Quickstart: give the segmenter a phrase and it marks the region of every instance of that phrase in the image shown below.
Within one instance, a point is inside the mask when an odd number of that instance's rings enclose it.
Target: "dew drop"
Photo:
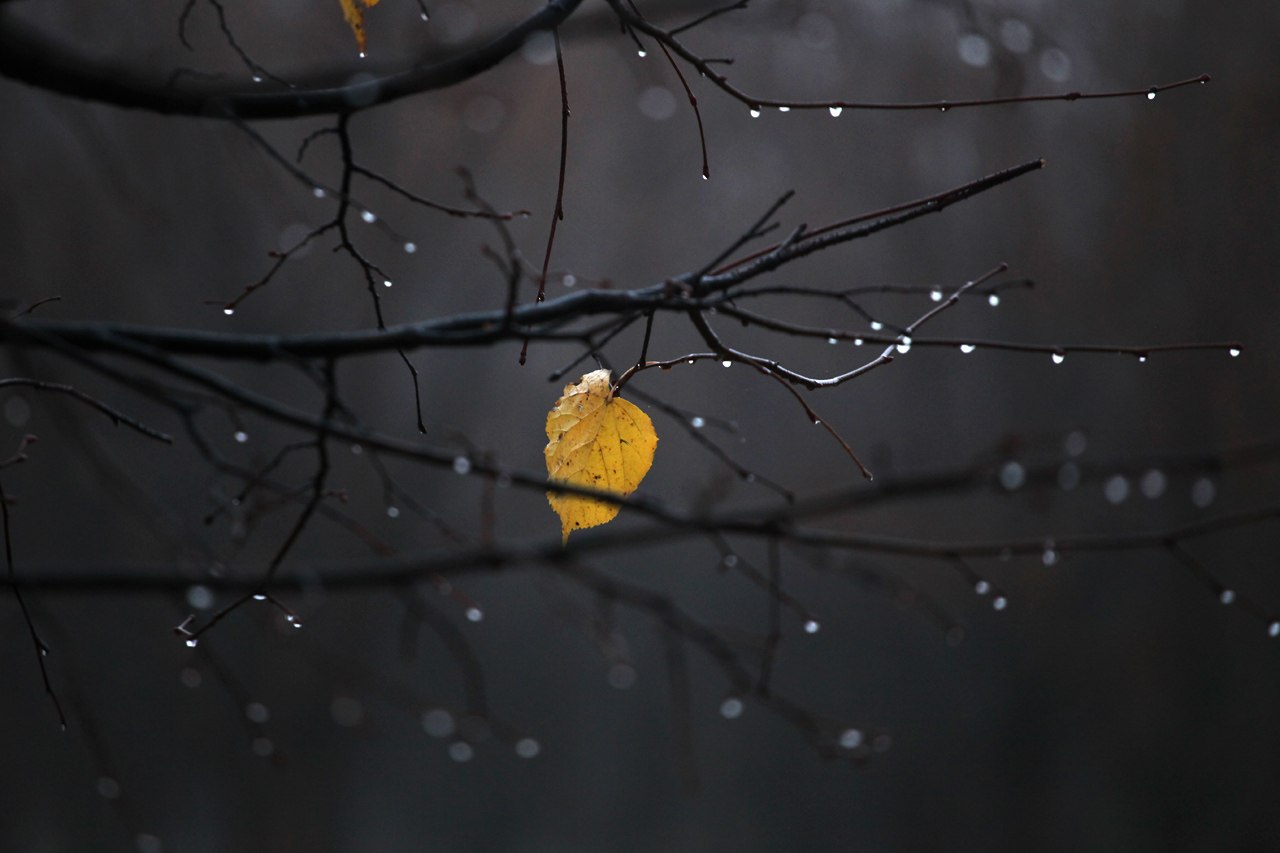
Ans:
[[[248,441],[249,437],[246,431],[236,431],[233,435],[234,440],[238,443],[244,443]]]
[[[531,759],[537,756],[541,751],[541,746],[539,742],[533,738],[525,737],[517,741],[515,745],[515,752],[520,758]]]
[[[1000,303],[1000,299],[999,295],[995,293],[992,293],[988,295],[987,301],[990,307],[997,307]]]
[[[363,210],[360,215],[361,219],[366,223],[371,224],[375,222],[377,218],[373,212],[369,210]]]
[[[690,421],[690,425],[695,429],[702,429],[706,423],[705,419],[699,416],[694,416]]]
[[[1059,365],[1065,362],[1065,354],[1060,352],[1054,352],[1051,357],[1054,364]]]
[[[838,743],[842,748],[851,750],[856,749],[864,743],[864,736],[862,732],[854,727],[841,732],[838,738]]]
[[[961,344],[959,348],[963,354],[970,354],[974,352],[976,348],[973,344]]]
[[[1224,605],[1230,605],[1235,601],[1236,595],[1234,591],[1228,588],[1221,591],[1219,595],[1219,601]]]
[[[728,360],[725,360],[721,362],[723,368],[728,368],[732,366],[732,361]]]
[[[736,719],[742,715],[745,706],[741,699],[735,696],[731,696],[724,699],[720,705],[719,712],[726,719]]]
[[[234,315],[235,311],[232,307],[228,307],[223,309],[223,315],[230,316]]]
[[[993,609],[997,611],[1002,611],[1006,609],[1008,605],[1008,599],[1002,595],[994,598],[992,604]]]
[[[833,106],[829,108],[829,114],[833,117],[838,117],[842,114],[843,108],[839,106]]]
[[[1242,350],[1238,347],[1231,347],[1228,351],[1229,356],[1233,358],[1240,357]]]
[[[465,616],[468,621],[475,623],[482,621],[484,617],[483,611],[477,607],[473,606],[467,608],[465,611]]]
[[[472,469],[472,463],[466,456],[458,456],[453,460],[452,467],[455,473],[462,475],[468,474]]]
[[[940,302],[943,297],[943,292],[939,289],[935,288],[930,291],[930,297],[931,301],[936,302]]]
[[[752,107],[749,112],[750,117],[754,118],[758,118],[762,114],[760,108]]]
[[[412,242],[406,242],[403,247],[404,251],[409,254],[414,254],[417,250],[416,243]]]
[[[874,331],[879,331],[883,329],[883,323],[874,320],[869,323],[870,330]]]
[[[393,505],[389,505],[386,509],[386,513],[389,518],[398,518],[400,514],[400,509]]]
[[[980,596],[984,596],[990,592],[991,586],[989,582],[985,580],[980,580],[975,583],[974,588],[975,593]]]

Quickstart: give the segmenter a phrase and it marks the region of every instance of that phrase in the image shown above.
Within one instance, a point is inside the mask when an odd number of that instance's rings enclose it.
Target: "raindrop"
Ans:
[[[420,19],[425,22],[429,20],[429,16],[427,12],[420,12]]]
[[[778,108],[779,112],[784,113],[788,112],[790,111],[790,107],[786,106],[779,106]]]
[[[119,797],[121,792],[121,788],[118,782],[113,778],[106,776],[102,776],[97,781],[97,790],[99,795],[107,799],[115,799]]]
[[[959,348],[963,354],[970,354],[974,352],[976,348],[973,344],[961,344]]]
[[[190,648],[195,648],[198,644],[198,639],[193,637],[186,640],[186,646]]]
[[[386,513],[389,518],[398,518],[400,514],[399,508],[393,505],[389,505],[386,509]]]
[[[465,616],[468,621],[475,623],[482,621],[484,617],[483,611],[479,608],[472,605],[465,610]]]
[[[974,588],[976,594],[980,596],[988,594],[991,590],[991,586],[989,582],[985,580],[980,580],[975,583]]]
[[[188,588],[186,595],[187,602],[192,609],[201,610],[205,610],[212,606],[214,599],[213,591],[208,587],[203,585],[194,585]]]
[[[5,402],[4,413],[7,421],[15,427],[24,425],[29,419],[31,412],[30,404],[22,396],[12,396]]]
[[[905,335],[900,338],[896,348],[899,353],[902,354],[909,352],[912,344],[912,339],[908,336]]]
[[[1000,299],[999,295],[995,293],[988,294],[987,303],[992,307],[997,307],[1000,303]]]
[[[1147,92],[1147,100],[1154,100],[1156,97],[1156,92],[1154,89]]]
[[[1059,468],[1057,476],[1057,481],[1060,488],[1064,491],[1070,491],[1077,487],[1081,480],[1081,474],[1079,466],[1073,462],[1066,462]]]
[[[1008,605],[1008,599],[1002,595],[994,598],[992,604],[993,609],[997,611],[1002,611],[1006,609]]]
[[[607,680],[610,686],[619,690],[625,690],[633,686],[637,678],[637,672],[630,664],[619,663],[612,666],[607,673]]]
[[[1159,469],[1149,469],[1142,477],[1140,483],[1140,488],[1144,496],[1150,499],[1155,499],[1159,497],[1164,493],[1167,483],[1167,478]]]
[[[1000,26],[1000,38],[1005,47],[1015,53],[1025,53],[1031,48],[1033,39],[1033,32],[1028,24],[1018,19],[1010,18],[1003,21]]]
[[[1061,365],[1065,360],[1065,354],[1060,352],[1054,352],[1051,357],[1054,364]]]
[[[369,210],[363,210],[360,215],[361,219],[366,223],[371,224],[375,222],[377,218],[373,212]]]
[[[702,429],[706,423],[705,419],[699,416],[694,416],[690,421],[691,428]]]
[[[833,117],[838,117],[842,114],[843,108],[840,106],[831,106],[829,109],[829,114]]]
[[[449,745],[448,751],[449,757],[459,763],[464,763],[470,761],[474,756],[474,750],[471,745],[463,741],[456,741]]]
[[[223,308],[223,313],[227,316],[231,316],[235,313],[234,309],[230,307]]]
[[[838,743],[842,748],[851,750],[856,749],[864,743],[864,736],[862,732],[854,727],[841,732],[838,738]]]
[[[254,723],[260,724],[264,724],[270,719],[270,713],[268,708],[260,702],[250,702],[245,707],[244,712],[247,719]]]
[[[352,454],[358,456],[363,453],[363,447],[359,444],[353,444],[350,449]]]
[[[738,564],[739,560],[738,556],[735,554],[726,554],[722,559],[722,565],[727,568],[733,568]]]
[[[1045,542],[1044,549],[1041,556],[1041,562],[1046,567],[1051,567],[1057,564],[1059,556],[1053,541]]]
[[[647,52],[643,49],[639,49],[637,52],[638,57],[642,59],[647,57]]]
[[[677,111],[677,102],[673,93],[667,88],[663,86],[650,86],[645,89],[640,96],[637,104],[639,111],[648,118],[657,121],[669,120]]]
[[[1001,485],[1008,491],[1014,491],[1021,487],[1026,482],[1026,472],[1024,467],[1018,462],[1014,460],[1010,460],[1003,465],[999,472],[999,480]]]
[[[199,670],[191,667],[185,667],[180,673],[180,683],[185,687],[192,689],[200,687],[203,680],[202,675]]]
[[[692,358],[690,358],[686,360],[686,364],[692,365],[696,363],[696,359]]]
[[[536,757],[541,751],[541,744],[536,740],[528,736],[517,741],[515,745],[515,751],[518,756],[522,758],[529,759]]]
[[[756,107],[752,107],[749,111],[750,117],[754,118],[758,118],[761,114],[761,110]]]
[[[721,362],[723,368],[728,368],[732,366],[732,361],[728,360],[725,360]]]
[[[1228,351],[1229,356],[1233,358],[1240,357],[1242,350],[1238,347],[1231,347]]]
[[[273,742],[269,738],[263,737],[258,737],[253,740],[252,745],[252,750],[256,756],[265,758],[270,756],[274,753],[275,749]]]
[[[1212,504],[1216,496],[1216,487],[1212,480],[1207,477],[1203,477],[1194,482],[1191,492],[1191,498],[1193,505],[1199,508],[1206,508]]]
[[[248,441],[249,435],[244,431],[240,430],[235,432],[233,436],[234,440],[238,443],[244,443]]]
[[[405,252],[411,254],[415,253],[417,249],[416,243],[412,242],[406,242],[403,247]]]
[[[1141,364],[1146,362],[1149,357],[1145,354],[1139,354],[1137,357],[1138,362]]]
[[[736,719],[742,715],[745,707],[741,699],[735,696],[731,696],[724,699],[720,705],[719,711],[722,716],[727,719]]]
[[[883,329],[883,324],[879,321],[872,320],[869,324],[870,329],[873,331],[879,331]]]
[[[327,194],[325,189],[321,187],[317,186],[313,188],[313,196],[318,199],[325,198]]]
[[[855,346],[863,346],[864,342],[862,338],[855,338],[853,342]]]
[[[1123,502],[1128,498],[1130,490],[1130,485],[1128,480],[1125,476],[1117,474],[1108,479],[1104,485],[1104,494],[1108,502],[1114,504],[1119,504]]]
[[[820,418],[814,418],[812,422],[814,426],[818,426],[822,424],[822,422]]]
[[[447,737],[453,734],[456,727],[452,714],[447,710],[440,708],[435,708],[423,713],[421,720],[421,724],[425,732],[430,736],[440,738]]]
[[[930,292],[930,297],[931,301],[936,302],[940,302],[943,297],[943,293],[941,289],[934,288]]]
[[[947,106],[944,105],[939,107],[939,111],[944,113],[948,110]]]
[[[815,620],[810,619],[805,622],[803,627],[805,632],[810,635],[815,634],[820,630],[820,623]]]
[[[1234,591],[1228,588],[1222,590],[1219,595],[1219,601],[1224,605],[1230,605],[1235,601],[1236,595]]]
[[[360,59],[362,59],[366,58],[366,54],[364,51],[360,51],[358,55]]]
[[[1268,627],[1268,635],[1273,638],[1280,637],[1280,621],[1272,621]]]
[[[458,456],[453,460],[452,467],[455,473],[462,475],[470,473],[472,466],[471,460],[464,456]]]
[[[1042,51],[1039,58],[1039,68],[1044,75],[1055,82],[1063,82],[1071,76],[1071,60],[1065,51],[1056,47],[1050,47]]]
[[[826,342],[830,345],[835,345],[838,343],[838,339],[834,337],[828,337]]]
[[[974,33],[968,33],[959,38],[957,44],[958,55],[965,64],[975,67],[983,67],[989,64],[991,57],[991,47],[989,41],[981,35]]]
[[[393,282],[390,280],[384,280],[383,284],[384,284],[385,287],[389,288],[393,286]]]

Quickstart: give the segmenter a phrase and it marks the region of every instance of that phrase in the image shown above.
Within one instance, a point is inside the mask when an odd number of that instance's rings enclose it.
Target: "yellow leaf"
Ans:
[[[562,396],[547,416],[546,431],[548,439],[545,454],[549,480],[608,491],[625,497],[635,491],[652,464],[658,438],[649,417],[632,403],[613,397],[609,370],[602,369],[584,375],[576,384],[567,385]],[[548,501],[561,520],[564,542],[572,531],[610,522],[619,512],[618,506],[594,498],[548,492]]]
[[[355,37],[361,55],[365,54],[366,44],[363,11],[357,4],[357,0],[340,0],[346,22],[351,28]],[[365,7],[371,7],[377,4],[378,0],[360,0]]]

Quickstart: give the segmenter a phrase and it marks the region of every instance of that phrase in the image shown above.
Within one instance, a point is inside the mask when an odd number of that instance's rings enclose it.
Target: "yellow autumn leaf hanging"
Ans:
[[[351,28],[355,37],[360,54],[364,55],[366,47],[366,41],[363,12],[356,0],[340,0],[346,22]],[[358,0],[366,7],[371,7],[377,4],[378,0]]]
[[[613,398],[609,370],[602,369],[584,375],[577,384],[569,384],[547,417],[546,430],[548,441],[545,452],[549,480],[613,492],[621,496],[630,495],[638,486],[652,464],[658,439],[650,418],[635,405],[623,399]],[[561,519],[563,538],[566,543],[571,531],[608,523],[618,514],[618,506],[593,498],[548,492],[548,501]]]

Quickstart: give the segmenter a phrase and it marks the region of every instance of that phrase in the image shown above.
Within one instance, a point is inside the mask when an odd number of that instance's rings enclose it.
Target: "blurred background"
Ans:
[[[1280,830],[1277,646],[1260,621],[1159,549],[974,562],[1007,598],[1003,611],[941,563],[782,550],[784,585],[822,625],[813,635],[786,613],[774,684],[815,712],[890,736],[865,764],[822,758],[800,733],[749,700],[737,714],[721,672],[690,648],[692,752],[679,748],[663,631],[652,617],[617,606],[603,643],[594,599],[547,569],[464,574],[455,581],[484,616],[478,621],[433,588],[334,592],[318,582],[285,599],[306,627],[295,631],[269,606],[241,609],[192,651],[170,631],[189,613],[202,620],[227,600],[204,585],[212,575],[256,577],[297,515],[267,495],[233,504],[243,484],[211,470],[169,412],[55,355],[5,348],[3,374],[66,381],[176,436],[174,447],[158,445],[59,399],[7,388],[0,397],[0,457],[32,433],[31,460],[3,472],[19,574],[162,573],[191,584],[170,594],[30,592],[71,729],[59,732],[17,604],[2,597],[0,847],[9,850],[525,850],[1255,849]],[[1047,168],[943,213],[791,265],[770,283],[834,290],[883,283],[952,288],[1002,262],[1036,286],[963,302],[936,320],[930,335],[1065,345],[1241,340],[1244,354],[1072,355],[1056,366],[1047,355],[917,348],[862,380],[808,396],[887,483],[950,469],[975,472],[975,487],[876,503],[820,519],[830,529],[932,540],[994,540],[1164,529],[1277,501],[1278,288],[1279,7],[1268,3],[874,0],[755,2],[684,37],[703,56],[734,58],[729,79],[758,97],[904,101],[1140,88],[1209,73],[1215,82],[1146,98],[918,112],[749,112],[690,74],[705,122],[712,180],[702,181],[697,126],[675,74],[653,45],[643,59],[600,2],[588,2],[561,35],[572,113],[565,201],[549,289],[647,286],[710,261],[786,190],[782,233],[914,199],[1038,157]],[[220,308],[333,210],[228,123],[144,114],[62,98],[3,81],[0,186],[2,297],[24,304],[57,295],[37,316],[243,332],[363,329],[375,323],[359,268],[322,239],[228,317]],[[357,159],[427,198],[461,204],[460,165],[495,208],[533,212],[509,227],[527,259],[540,264],[555,194],[560,104],[554,52],[546,38],[465,85],[380,106],[351,122]],[[747,370],[703,364],[638,375],[631,387],[707,421],[703,433],[758,476],[744,483],[699,444],[681,419],[651,408],[662,443],[642,493],[683,508],[777,506],[766,479],[808,496],[859,484],[856,469],[776,385]],[[281,78],[337,67],[346,78],[464,49],[537,9],[538,2],[429,2],[386,0],[366,13],[370,56],[360,61],[338,4],[224,2],[227,24],[246,53]],[[392,490],[364,449],[336,444],[332,483],[363,530],[403,554],[438,554],[481,532],[489,505],[499,542],[553,540],[559,525],[539,494],[384,458]],[[416,353],[430,443],[536,473],[542,466],[543,418],[564,384],[546,378],[579,353],[568,345],[534,344],[523,368],[516,345]],[[359,247],[394,281],[381,295],[388,324],[501,305],[505,282],[481,250],[499,242],[492,225],[427,212],[372,184],[355,191],[377,222],[353,224]],[[213,5],[195,2],[180,43],[181,5],[66,2],[7,2],[2,10],[84,53],[166,76],[179,67],[255,84],[221,33]],[[666,594],[750,658],[768,630],[768,597],[697,539],[592,556],[593,568]],[[1274,523],[1197,539],[1186,548],[1225,587],[1266,614],[1280,612]],[[344,363],[341,387],[369,426],[414,439],[412,384],[398,357],[381,354]],[[844,372],[867,356],[853,347],[722,326],[727,341],[816,375]],[[242,465],[262,466],[299,434],[211,406],[199,422],[218,450]],[[324,520],[312,524],[282,570],[305,578],[372,558],[366,538]],[[314,410],[323,401],[292,366],[209,362],[247,387]],[[768,308],[791,321],[865,330],[865,321],[828,303],[781,298]],[[701,348],[682,319],[661,316],[648,352],[663,359]],[[927,293],[867,297],[872,315],[902,325],[930,307]],[[325,119],[256,124],[286,156]],[[468,642],[475,662],[463,666],[419,615],[428,606]],[[340,168],[333,137],[313,142],[303,166],[330,185]],[[663,25],[683,21],[711,6],[656,1],[641,8]],[[469,666],[482,674],[490,717],[468,717]],[[605,349],[615,367],[637,357],[638,328]],[[297,453],[278,476],[305,486],[313,462]],[[764,566],[760,542],[731,543],[743,562]],[[1043,483],[1017,476],[1046,466],[1060,474]],[[1261,446],[1246,465],[1226,451]]]

